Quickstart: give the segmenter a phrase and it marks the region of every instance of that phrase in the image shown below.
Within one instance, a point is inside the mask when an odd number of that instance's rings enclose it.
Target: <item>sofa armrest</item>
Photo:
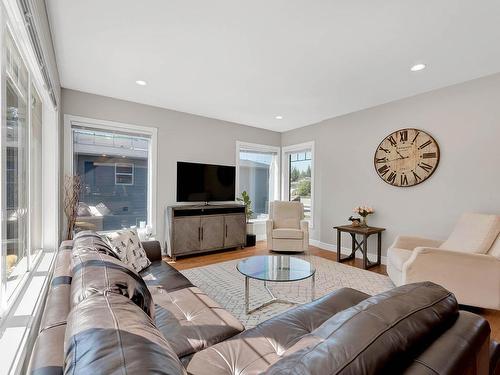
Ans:
[[[426,247],[417,247],[410,258],[403,266],[402,274],[403,284],[424,281],[431,281],[441,285],[454,293],[459,303],[487,308],[500,309],[500,260],[490,255],[482,254],[465,253],[442,249]]]
[[[413,250],[417,247],[429,247],[436,248],[440,246],[444,241],[430,239],[414,236],[398,236],[390,247],[393,248],[397,248],[409,250]]]
[[[145,251],[148,258],[151,262],[156,261],[161,261],[162,259],[162,255],[161,246],[159,241],[143,241],[141,243]]]

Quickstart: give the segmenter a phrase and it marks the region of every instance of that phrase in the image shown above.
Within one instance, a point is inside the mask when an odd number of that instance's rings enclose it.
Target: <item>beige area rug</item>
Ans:
[[[289,304],[274,303],[248,315],[245,313],[244,294],[244,276],[237,270],[236,266],[240,259],[181,271],[189,280],[230,312],[248,328],[252,327],[294,306]],[[300,255],[296,257],[312,262],[316,269],[316,299],[334,290],[344,287],[348,287],[359,290],[371,295],[377,294],[394,288],[394,285],[387,276],[339,263],[315,256]],[[268,286],[278,298],[299,303],[306,303],[311,301],[311,280],[307,279],[302,281],[279,283],[268,282]],[[250,280],[250,310],[270,299],[269,295],[265,289],[262,281],[256,280]]]

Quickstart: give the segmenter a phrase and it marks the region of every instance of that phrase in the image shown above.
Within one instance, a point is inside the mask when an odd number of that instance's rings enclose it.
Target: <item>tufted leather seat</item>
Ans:
[[[242,375],[259,374],[267,369],[272,364],[280,360],[285,352],[303,338],[316,329],[334,314],[352,306],[369,297],[367,294],[353,289],[344,288],[329,294],[309,304],[300,306],[272,318],[251,329],[198,353],[194,355],[187,368],[189,373],[193,375],[202,374],[235,374]]]
[[[182,357],[192,354],[235,335],[244,330],[243,325],[235,318],[196,287],[185,288],[168,293],[163,287],[151,287],[151,292],[156,305],[156,324],[163,336],[167,338],[177,356]]]

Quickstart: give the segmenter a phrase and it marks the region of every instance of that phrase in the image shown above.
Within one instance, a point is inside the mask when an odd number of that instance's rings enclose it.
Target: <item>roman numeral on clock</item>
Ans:
[[[376,158],[376,161],[374,162],[379,163],[384,163],[388,161],[387,157],[383,157],[385,158]]]
[[[406,175],[404,174],[403,173],[400,177],[400,185],[402,186],[404,185],[408,185],[408,179]]]
[[[426,163],[423,163],[423,162],[418,165],[427,172],[431,171],[433,168],[432,166]]]
[[[381,176],[386,176],[384,175],[388,173],[390,169],[387,165],[384,165],[378,169],[378,171]]]
[[[427,141],[418,147],[418,149],[422,149],[430,145],[432,142],[433,141],[429,140]]]
[[[422,179],[419,175],[414,172],[416,171],[412,171],[413,175],[415,179],[415,182],[418,182],[419,180],[423,180]]]
[[[392,146],[396,146],[397,144],[397,143],[393,136],[391,135],[388,139],[388,140],[391,144]]]
[[[379,150],[381,150],[385,152],[385,153],[389,153],[389,150],[381,146],[380,146]]]
[[[402,142],[406,142],[408,139],[408,131],[406,130],[402,131],[399,132],[400,137],[400,141]]]
[[[389,183],[394,184],[395,180],[395,179],[397,175],[395,172],[391,172],[387,179],[387,180]]]
[[[417,131],[412,141],[413,144],[416,140],[420,133],[421,132]]]
[[[422,158],[426,159],[427,158],[435,158],[437,157],[437,153],[435,152],[431,152],[429,153],[423,153]]]

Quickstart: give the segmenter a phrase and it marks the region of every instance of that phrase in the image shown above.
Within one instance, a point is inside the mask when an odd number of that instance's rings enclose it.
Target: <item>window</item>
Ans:
[[[1,229],[2,245],[2,267],[1,272],[4,295],[2,297],[3,307],[11,306],[12,297],[31,268],[36,251],[41,248],[41,238],[42,213],[41,204],[42,185],[41,163],[42,155],[41,134],[43,105],[35,87],[31,82],[31,76],[11,35],[7,32],[4,46],[6,62],[3,74],[5,78],[5,96],[2,103],[4,107],[2,125],[1,151],[1,160],[2,192],[1,203],[3,220]]]
[[[66,148],[69,153],[68,158],[73,161],[66,168],[66,174],[74,174],[80,176],[81,182],[80,200],[76,225],[77,230],[89,229],[99,231],[108,231],[137,226],[149,225],[154,230],[155,209],[154,204],[154,176],[151,172],[154,168],[155,159],[154,154],[157,129],[82,118],[74,116],[65,116],[67,131]]]
[[[279,147],[252,144],[237,142],[237,164],[238,196],[244,191],[248,193],[252,202],[251,209],[253,212],[252,219],[263,220],[268,217],[269,202],[279,198]]]
[[[310,221],[311,227],[313,219],[313,188],[314,182],[313,177],[314,163],[314,142],[310,142],[302,144],[289,146],[283,148],[283,200],[298,201],[303,202],[304,208],[304,213],[305,219]]]
[[[134,181],[134,164],[128,164],[118,163],[116,164],[115,165],[115,185],[133,185]]]
[[[73,136],[73,172],[80,176],[82,187],[78,212],[77,227],[81,229],[90,229],[100,231],[105,231],[138,226],[143,222],[147,222],[148,214],[148,176],[149,172],[148,163],[150,138],[146,136],[120,132],[91,129],[74,126],[72,130]]]

